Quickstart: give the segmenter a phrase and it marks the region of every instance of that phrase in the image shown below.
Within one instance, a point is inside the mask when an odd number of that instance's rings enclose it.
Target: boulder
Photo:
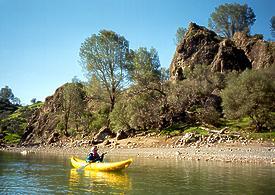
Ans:
[[[108,139],[107,139],[103,142],[104,143],[102,144],[106,146],[111,144],[111,141]]]
[[[116,140],[126,139],[128,136],[128,134],[123,130],[119,130],[116,135]]]
[[[60,134],[56,132],[52,133],[48,140],[48,144],[51,144],[56,142],[60,140],[59,139]]]
[[[183,137],[178,140],[178,142],[181,144],[185,144],[183,145],[188,144],[194,142],[195,142],[200,139],[199,138],[195,133],[186,133]]]
[[[97,144],[101,143],[107,138],[112,138],[116,136],[116,134],[111,131],[108,127],[102,127],[99,131],[94,137],[93,140],[93,144]]]

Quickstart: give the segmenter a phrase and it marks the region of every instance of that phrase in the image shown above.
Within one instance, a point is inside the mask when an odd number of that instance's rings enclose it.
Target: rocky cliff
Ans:
[[[61,111],[63,94],[64,86],[62,86],[55,91],[54,95],[47,97],[43,106],[37,110],[35,112],[31,117],[28,122],[28,124],[19,144],[22,145],[38,145],[46,143],[50,142],[49,138],[53,136],[57,137],[59,133],[55,132],[57,125],[60,121],[60,113]]]
[[[241,32],[236,33],[232,39],[226,39],[219,36],[214,32],[204,27],[198,25],[194,23],[190,23],[189,27],[181,43],[177,47],[172,61],[170,67],[170,76],[171,80],[180,80],[184,78],[184,69],[187,67],[193,68],[195,65],[200,64],[209,65],[213,71],[217,71],[221,72],[235,70],[239,71],[244,70],[247,68],[255,68],[255,69],[267,67],[275,63],[275,43],[262,40],[260,36],[249,36]]]

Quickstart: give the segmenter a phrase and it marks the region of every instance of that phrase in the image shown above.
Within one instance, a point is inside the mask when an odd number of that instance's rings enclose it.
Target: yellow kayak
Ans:
[[[79,168],[83,168],[85,170],[102,171],[116,171],[121,170],[128,167],[132,162],[133,161],[132,159],[124,160],[126,161],[112,162],[99,162],[86,164],[88,163],[84,160],[79,159],[75,157],[71,157],[71,162],[72,166],[79,169]]]

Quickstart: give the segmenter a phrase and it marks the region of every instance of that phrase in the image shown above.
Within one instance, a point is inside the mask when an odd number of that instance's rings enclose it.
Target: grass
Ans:
[[[18,143],[20,140],[21,136],[15,133],[8,133],[4,138],[5,142],[9,144],[11,144]]]
[[[256,140],[270,141],[275,142],[275,132],[266,132],[264,133],[252,133],[248,134],[248,138],[252,138]]]
[[[179,135],[181,135],[183,133],[192,133],[190,132],[197,133],[202,135],[206,135],[209,133],[205,130],[204,130],[197,126],[191,126],[185,123],[178,123],[180,124],[175,124],[172,126],[165,129],[161,131],[161,134],[166,134],[174,136]]]
[[[201,127],[190,127],[188,128],[183,132],[188,133],[197,133],[201,135],[208,135],[208,131],[205,130],[200,128]]]
[[[174,136],[182,134],[184,132],[184,128],[185,129],[189,126],[185,123],[176,123],[178,124],[173,124],[173,125],[161,131],[161,134],[169,135],[173,135]]]
[[[250,126],[250,125],[252,121],[251,120],[249,117],[244,117],[244,118],[236,120],[228,120],[222,119],[221,121],[221,125],[222,129],[224,127],[229,127],[230,130],[234,132],[241,131],[239,130],[244,130],[251,127]]]
[[[35,103],[31,105],[27,106],[31,109],[34,109],[42,107],[44,103],[42,102],[38,102],[36,103]]]
[[[0,132],[3,131],[4,135],[5,135],[2,141],[9,144],[14,144],[19,142],[22,135],[27,126],[27,122],[29,117],[30,117],[34,110],[42,106],[43,105],[42,101],[34,104],[26,106],[22,106],[17,109],[14,113],[8,115],[0,120]]]
[[[236,120],[229,120],[221,119],[221,126],[217,129],[221,129],[225,127],[226,127],[230,128],[228,130],[233,133],[237,132],[241,133],[242,137],[247,137],[245,138],[251,139],[252,138],[256,140],[271,141],[275,142],[275,132],[271,132],[257,133],[253,132],[256,128],[252,126],[251,125],[252,120],[248,117],[244,117],[244,118]],[[199,127],[201,126],[190,126],[189,124],[183,123],[179,123],[165,129],[161,131],[161,134],[165,134],[174,136],[176,135],[180,135],[184,133],[188,133],[195,132],[201,135],[208,135],[208,131],[207,131],[203,129]],[[215,129],[215,127],[212,128]]]

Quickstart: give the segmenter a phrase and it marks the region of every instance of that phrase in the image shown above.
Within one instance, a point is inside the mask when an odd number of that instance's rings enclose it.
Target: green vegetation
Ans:
[[[86,105],[85,100],[86,94],[81,83],[76,83],[72,82],[74,83],[69,83],[64,86],[62,101],[61,106],[62,104],[62,118],[61,123],[63,124],[61,130],[65,131],[64,132],[64,135],[69,136],[68,129],[69,121],[72,127],[72,125],[73,125],[77,132],[79,129],[79,127],[83,121],[82,118],[83,118],[83,114],[85,114],[85,107]]]
[[[181,43],[184,37],[186,32],[187,32],[187,29],[182,27],[179,27],[176,32],[175,44],[178,45]]]
[[[249,117],[245,117],[243,118],[234,120],[224,119],[221,120],[221,127],[229,127],[229,130],[233,132],[237,132],[242,130],[249,129],[252,121]]]
[[[209,27],[221,35],[229,38],[233,37],[233,36],[235,32],[244,31],[248,33],[250,32],[250,28],[254,23],[256,19],[256,17],[254,13],[252,8],[248,7],[248,5],[246,4],[242,5],[235,3],[230,4],[226,3],[223,5],[221,5],[217,8],[215,10],[211,15],[210,19],[209,20]]]
[[[267,132],[265,133],[252,133],[247,136],[249,139],[260,140],[265,141],[270,140],[275,143],[275,132]]]
[[[1,135],[0,139],[0,143],[2,142],[10,144],[14,144],[19,142],[21,137],[26,129],[28,120],[35,111],[36,110],[40,108],[44,104],[41,102],[37,102],[37,103],[27,106],[22,106],[18,107],[16,111],[15,111],[10,114],[9,109],[6,107],[2,107],[1,109],[2,113],[8,112],[9,114],[5,114],[1,115],[0,122],[0,135]]]
[[[173,134],[175,131],[177,135],[178,134],[182,133],[187,127],[188,129],[188,125],[184,123],[178,123],[173,125],[172,125],[166,128],[161,131],[162,134]]]
[[[99,81],[101,86],[103,90],[107,92],[109,99],[110,108],[110,112],[112,111],[115,105],[118,94],[121,89],[127,85],[127,72],[129,61],[130,54],[129,53],[129,43],[124,37],[119,35],[112,31],[103,30],[97,35],[95,34],[85,40],[82,44],[80,50],[80,55],[82,62],[90,77],[95,77]]]
[[[190,133],[194,132],[199,134],[202,135],[208,135],[208,131],[205,130],[199,127],[190,127],[184,131],[186,132],[184,133]]]
[[[259,132],[273,129],[275,125],[275,118],[271,111],[274,111],[275,105],[274,96],[275,98],[275,85],[274,80],[275,76],[274,72],[274,68],[260,71],[254,70],[248,70],[241,73],[239,77],[230,80],[227,87],[223,90],[222,95],[224,112],[226,117],[230,119],[235,119],[244,117],[249,116],[255,126],[257,131]]]
[[[199,126],[192,126],[192,124],[191,124],[180,123],[173,125],[161,131],[161,134],[165,134],[169,135],[174,136],[180,135],[184,133],[195,133],[201,135],[208,135],[208,131],[207,131],[203,129]]]
[[[13,91],[12,93],[12,89],[11,89],[7,86],[3,87],[5,88],[1,88],[0,93],[0,101],[2,102],[6,102],[11,103],[16,105],[20,105],[20,99],[14,96]]]
[[[21,137],[21,135],[16,133],[9,133],[3,132],[7,134],[6,135],[4,138],[4,141],[9,144],[15,144],[19,142]]]

